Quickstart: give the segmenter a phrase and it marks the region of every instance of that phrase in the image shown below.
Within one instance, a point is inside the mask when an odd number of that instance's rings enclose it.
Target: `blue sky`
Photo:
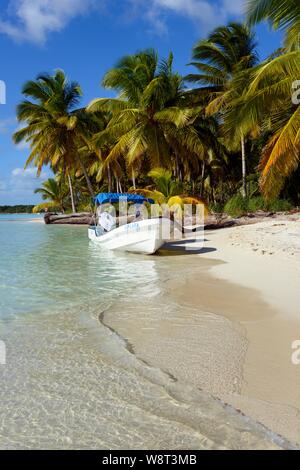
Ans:
[[[34,203],[39,201],[39,197],[33,194],[33,190],[48,176],[46,171],[42,174],[41,179],[37,181],[33,167],[23,172],[24,163],[28,154],[28,149],[23,146],[17,147],[12,144],[11,135],[18,126],[15,116],[16,105],[22,98],[20,91],[23,84],[26,80],[35,78],[38,73],[46,71],[51,72],[58,68],[63,69],[71,79],[79,81],[84,91],[83,104],[87,103],[96,96],[103,96],[108,93],[100,88],[100,81],[106,71],[123,55],[148,47],[155,47],[162,58],[172,51],[174,55],[174,68],[184,75],[192,71],[186,64],[190,61],[191,50],[194,43],[215,27],[228,21],[241,19],[245,1],[241,0],[2,0],[0,10],[0,47],[2,63],[0,79],[4,81],[7,89],[6,104],[0,106],[0,204]],[[265,57],[281,45],[281,35],[270,31],[264,24],[257,28],[257,36],[261,59]]]

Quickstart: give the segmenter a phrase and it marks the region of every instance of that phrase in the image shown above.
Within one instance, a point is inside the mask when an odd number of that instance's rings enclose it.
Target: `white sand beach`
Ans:
[[[244,226],[207,234],[207,238],[218,248],[217,252],[208,253],[206,257],[222,259],[226,263],[212,267],[212,275],[238,285],[253,289],[253,293],[246,293],[239,299],[231,294],[230,286],[227,292],[229,303],[212,300],[211,306],[214,312],[218,312],[240,323],[245,329],[248,345],[243,366],[243,379],[240,393],[229,396],[223,395],[222,398],[229,401],[245,413],[262,422],[272,429],[299,443],[300,439],[300,367],[292,363],[291,357],[293,352],[292,343],[300,338],[300,289],[300,220],[277,221],[277,220],[249,226]],[[197,301],[197,293],[193,300]],[[256,304],[255,297],[260,301]]]

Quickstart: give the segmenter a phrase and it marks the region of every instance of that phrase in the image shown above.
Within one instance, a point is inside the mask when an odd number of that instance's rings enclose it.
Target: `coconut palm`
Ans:
[[[201,163],[201,169],[196,167],[196,163],[195,159],[189,159],[191,168],[192,175],[201,175],[201,179],[199,193],[199,197],[202,198],[204,189],[204,183],[207,173],[214,172],[213,168],[215,167],[217,162],[224,168],[224,164],[228,153],[224,145],[221,140],[221,128],[219,120],[214,116],[207,116],[204,109],[202,113],[198,114],[194,122],[194,125],[199,136],[204,145],[204,154]]]
[[[87,167],[90,175],[95,177],[97,183],[101,182],[106,185],[109,192],[113,191],[114,180],[115,178],[117,192],[120,192],[120,181],[123,175],[123,170],[117,160],[111,162],[106,164],[107,157],[115,144],[115,138],[107,132],[105,142],[101,142],[101,145],[98,145],[98,135],[105,131],[111,118],[111,113],[102,112],[99,117],[98,124],[98,128],[96,134],[93,139],[88,141],[88,145],[83,150],[89,154],[88,156]]]
[[[300,75],[300,53],[299,49],[300,27],[300,5],[298,0],[249,0],[248,5],[248,20],[250,24],[255,24],[261,20],[268,19],[273,27],[286,29],[286,45],[289,50],[288,54],[283,48],[251,73],[251,83],[247,90],[243,93],[241,98],[237,99],[227,119],[227,128],[233,129],[237,121],[246,131],[256,126],[259,131],[272,133],[263,151],[260,164],[261,176],[260,183],[263,194],[268,198],[276,197],[284,185],[285,179],[299,166],[300,138],[299,130],[300,126],[300,108],[297,100],[292,100],[292,95]]]
[[[174,154],[174,141],[178,147],[177,151],[188,151],[201,155],[203,151],[203,145],[195,129],[191,124],[191,110],[186,107],[183,81],[181,77],[172,71],[173,55],[169,56],[168,60],[159,63],[157,55],[153,50],[148,50],[132,56],[127,56],[120,60],[116,67],[106,74],[102,84],[107,88],[116,90],[119,94],[118,98],[102,98],[94,100],[88,107],[88,111],[99,111],[111,113],[111,119],[105,131],[101,132],[96,137],[96,143],[100,149],[109,141],[113,146],[106,159],[106,165],[125,157],[127,167],[134,172],[140,161],[147,158],[153,168],[159,165],[170,168]]]
[[[248,21],[250,25],[254,25],[264,20],[268,20],[274,29],[285,29],[286,35],[285,46],[290,50],[295,50],[300,48],[300,4],[299,0],[248,0],[247,15],[248,13]]]
[[[267,61],[252,71],[251,82],[249,87],[240,98],[236,100],[226,118],[226,126],[231,133],[237,123],[246,132],[256,127],[261,132],[269,133],[270,137],[262,153],[260,164],[261,176],[260,183],[263,194],[268,198],[273,198],[277,196],[282,188],[285,180],[299,165],[300,145],[300,105],[292,102],[292,95],[293,85],[300,75],[300,51],[295,51],[280,55],[273,60]]]
[[[43,200],[47,202],[36,205],[33,209],[34,214],[42,210],[48,208],[57,208],[63,212],[65,212],[66,206],[66,200],[68,193],[68,187],[61,178],[50,178],[42,183],[42,186],[34,191],[36,194],[40,194]]]
[[[247,26],[237,23],[230,23],[229,25],[216,28],[207,39],[202,40],[197,43],[193,50],[193,62],[190,64],[197,68],[197,73],[188,75],[187,79],[192,82],[196,83],[201,86],[197,91],[201,96],[206,96],[209,103],[207,107],[207,113],[210,115],[217,113],[224,112],[233,99],[238,96],[242,89],[232,88],[231,84],[234,77],[243,71],[251,69],[257,62],[256,44],[254,35]],[[242,168],[243,194],[246,198],[246,167],[245,144],[245,137],[243,133],[240,133],[240,142],[242,158]]]
[[[153,168],[147,175],[152,178],[154,182],[157,191],[161,193],[166,199],[168,199],[181,193],[182,191],[182,186],[179,182],[174,180],[172,176],[172,172],[167,170],[163,168]]]
[[[63,171],[65,171],[69,182],[73,212],[75,208],[70,174],[79,167],[86,179],[91,196],[93,196],[93,189],[83,161],[78,150],[81,146],[86,145],[92,134],[93,130],[97,130],[96,116],[92,116],[83,109],[74,108],[78,103],[82,93],[79,84],[75,82],[69,82],[63,71],[57,71],[54,76],[45,74],[38,77],[36,81],[29,81],[24,86],[22,92],[25,96],[31,98],[25,100],[17,107],[17,119],[25,125],[13,135],[15,143],[19,143],[23,141],[29,142],[31,151],[26,163],[26,167],[33,163],[37,168],[38,175],[44,165],[50,165],[54,170],[59,167]]]
[[[187,196],[186,194],[183,194],[183,185],[172,177],[172,172],[163,168],[159,167],[151,170],[147,175],[152,178],[154,184],[145,188],[133,190],[131,192],[143,195],[154,200],[158,204],[162,205],[162,212],[171,210],[182,215],[182,209],[185,204],[192,205],[199,205],[203,206],[204,214],[208,214],[208,209],[203,200],[199,198]]]

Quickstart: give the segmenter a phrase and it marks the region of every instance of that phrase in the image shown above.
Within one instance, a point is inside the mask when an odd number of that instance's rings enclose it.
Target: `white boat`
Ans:
[[[151,219],[138,221],[117,227],[108,232],[103,232],[99,226],[93,226],[89,227],[89,239],[106,249],[145,254],[153,254],[162,247],[166,240],[170,238],[171,223],[169,219],[163,218],[158,218],[156,219]]]
[[[140,217],[125,217],[126,223],[120,223],[120,219],[113,218],[108,212],[102,210],[103,204],[112,204],[117,202],[124,201],[140,205],[146,202],[154,202],[142,196],[130,194],[108,193],[101,193],[95,199],[96,203],[100,206],[100,211],[98,208],[97,224],[89,227],[88,232],[89,239],[96,243],[101,247],[113,250],[146,254],[154,254],[170,237],[172,222],[167,218],[153,218],[140,220]],[[137,214],[139,212],[137,207]]]

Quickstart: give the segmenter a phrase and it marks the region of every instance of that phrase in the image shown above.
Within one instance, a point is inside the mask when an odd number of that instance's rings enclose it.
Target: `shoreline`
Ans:
[[[107,251],[100,253],[84,235],[69,229],[45,230],[38,223],[26,225],[26,250],[21,249],[25,234],[8,224],[2,227],[4,258],[19,248],[25,257],[21,265],[17,256],[15,265],[36,289],[32,292],[37,298],[30,308],[3,323],[1,337],[8,344],[9,358],[6,367],[1,369],[3,388],[1,392],[5,419],[0,431],[3,440],[2,447],[47,447],[71,448],[95,446],[104,447],[175,449],[291,449],[296,447],[292,438],[288,439],[283,425],[283,431],[268,424],[263,416],[255,417],[249,408],[259,409],[257,397],[254,402],[246,395],[241,407],[235,400],[244,398],[243,380],[249,347],[254,340],[247,337],[247,327],[241,323],[240,312],[225,300],[236,296],[235,301],[242,304],[241,298],[251,297],[253,304],[261,306],[267,320],[276,318],[272,307],[255,290],[225,281],[226,269],[235,273],[234,262],[240,267],[241,260],[225,260],[226,237],[232,232],[205,232],[205,249],[194,248],[188,254],[182,241],[170,245],[157,256],[124,255]],[[49,256],[55,271],[55,284],[51,278],[40,285],[36,275],[47,280]],[[13,411],[18,407],[19,427],[15,429]],[[17,245],[8,245],[12,238],[7,233],[19,235]],[[50,437],[47,417],[54,411]],[[8,296],[9,304],[13,310],[16,296]],[[293,428],[292,418],[288,415],[288,424]],[[46,440],[41,438],[41,431],[45,429]],[[228,312],[220,310],[220,305],[228,307]],[[81,274],[83,283],[75,284]],[[28,409],[32,415],[28,422]],[[66,412],[70,420],[65,423]],[[233,310],[236,316],[229,318]],[[274,405],[268,414],[274,413]],[[28,423],[32,429],[28,435]],[[100,310],[104,312],[99,321]],[[237,252],[230,248],[231,255]]]
[[[138,357],[201,389],[222,400],[279,435],[299,445],[300,441],[300,413],[299,408],[300,370],[291,361],[291,343],[295,340],[300,329],[297,307],[300,303],[300,294],[298,290],[300,274],[297,264],[300,258],[296,245],[286,258],[286,248],[273,254],[274,246],[270,247],[269,234],[280,247],[287,234],[275,230],[283,228],[285,223],[279,226],[275,220],[251,226],[242,226],[204,233],[206,240],[202,254],[189,255],[188,270],[192,267],[193,271],[187,272],[184,280],[171,275],[164,290],[170,302],[181,306],[178,311],[169,312],[166,318],[144,318],[143,314],[130,319],[121,314],[105,315],[106,322],[131,343]],[[299,223],[287,222],[288,229],[298,227]],[[267,253],[264,238],[270,248]],[[204,248],[216,246],[216,251]],[[263,256],[262,251],[271,255]],[[266,236],[261,237],[262,229]]]
[[[268,307],[261,310],[248,312],[243,303],[238,304],[243,307],[239,313],[236,308],[222,310],[228,318],[237,313],[237,319],[246,331],[249,344],[243,370],[243,384],[240,396],[227,397],[233,405],[240,408],[247,414],[260,420],[270,428],[299,444],[300,440],[300,368],[292,363],[292,342],[299,339],[300,325],[299,309],[300,301],[299,285],[300,281],[300,225],[299,221],[284,221],[279,224],[273,221],[246,228],[230,229],[226,233],[209,234],[221,250],[224,264],[212,267],[211,274],[215,277],[240,286],[246,286],[255,290]],[[209,258],[217,257],[216,253],[208,253]]]

